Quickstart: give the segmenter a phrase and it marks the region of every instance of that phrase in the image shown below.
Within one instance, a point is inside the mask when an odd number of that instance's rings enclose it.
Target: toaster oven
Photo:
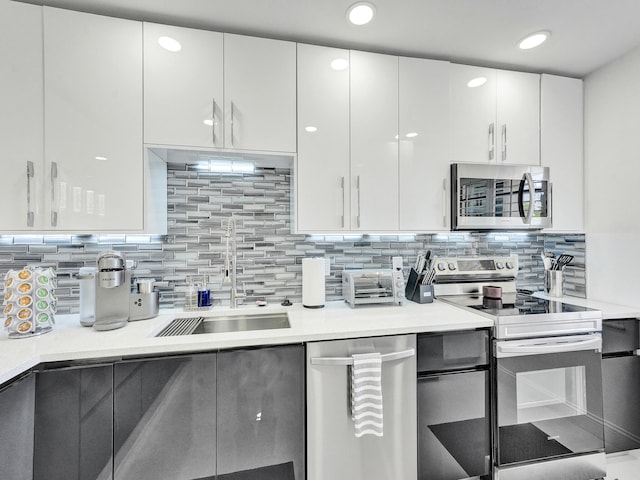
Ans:
[[[391,304],[402,305],[404,298],[404,279],[401,271],[394,269],[365,269],[361,270],[345,270],[342,275],[343,295],[346,303],[353,307],[357,305],[376,304]]]

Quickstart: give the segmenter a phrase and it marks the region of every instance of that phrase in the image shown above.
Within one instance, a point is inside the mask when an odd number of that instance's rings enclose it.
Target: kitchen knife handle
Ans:
[[[34,165],[32,161],[27,161],[27,227],[33,227],[34,223],[34,212],[31,205],[31,192],[32,184],[31,179],[34,178]]]
[[[357,222],[357,228],[361,227],[360,217],[361,213],[361,201],[360,182],[360,178],[359,174],[356,178],[357,198],[357,203],[358,203],[356,220]]]
[[[342,202],[341,213],[342,211],[341,220],[341,228],[345,228],[345,209],[346,205],[345,196],[346,191],[345,186],[345,178],[343,175],[341,178]]]
[[[502,161],[505,162],[507,158],[507,125],[503,123],[502,128]]]
[[[493,160],[495,155],[495,124],[491,123],[489,127],[488,135],[489,147],[489,160]]]
[[[56,189],[56,181],[58,177],[58,171],[57,162],[51,162],[50,178],[51,184],[51,226],[56,227],[58,224],[58,215],[56,197],[55,191]]]

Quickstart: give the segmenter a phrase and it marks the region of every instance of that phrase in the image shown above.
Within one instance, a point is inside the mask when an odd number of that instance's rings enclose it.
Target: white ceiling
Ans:
[[[34,3],[142,20],[333,46],[403,55],[452,60],[457,62],[581,77],[640,45],[640,0],[370,0],[376,5],[377,15],[370,25],[358,27],[347,24],[345,14],[347,9],[355,0],[24,0]],[[522,52],[516,48],[516,42],[527,34],[543,29],[552,30],[551,39],[537,49]]]

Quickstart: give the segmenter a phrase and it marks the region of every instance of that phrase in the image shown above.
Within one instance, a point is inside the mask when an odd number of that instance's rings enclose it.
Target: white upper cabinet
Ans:
[[[535,74],[498,70],[464,65],[451,64],[451,73],[452,162],[456,162],[521,164],[538,165],[540,161],[539,136],[540,76]]]
[[[73,232],[143,230],[143,185],[144,165],[142,141],[142,24],[138,22],[44,7],[44,73],[46,174],[51,174],[48,183],[54,188],[47,193],[49,228]]]
[[[448,62],[400,57],[399,62],[399,201],[400,231],[433,231],[449,229],[449,198],[450,156],[449,87],[450,64]]]
[[[397,231],[399,227],[398,214],[398,101],[398,57],[357,51],[352,51],[350,56],[351,154],[351,231]]]
[[[6,206],[0,217],[0,231],[10,233],[40,228],[43,221],[41,203],[43,197],[36,187],[44,175],[43,160],[43,132],[42,7],[5,0],[0,0],[0,145],[2,145],[0,186]]]
[[[144,141],[148,144],[201,147],[224,147],[223,122],[223,33],[148,23],[144,23]]]
[[[544,231],[584,232],[584,177],[583,154],[583,81],[578,79],[543,74],[541,78],[541,164],[550,168],[550,175],[553,192],[552,219],[553,227]]]
[[[338,232],[348,230],[350,217],[349,188],[350,183],[349,96],[349,51],[326,47],[298,44],[297,48],[298,130],[298,149],[296,173],[296,230],[300,232]],[[342,60],[342,67],[333,62]]]
[[[258,150],[278,152],[296,152],[296,44],[291,42],[228,34],[224,34],[224,79],[225,91],[224,110],[225,124],[224,135],[226,148],[245,150]]]

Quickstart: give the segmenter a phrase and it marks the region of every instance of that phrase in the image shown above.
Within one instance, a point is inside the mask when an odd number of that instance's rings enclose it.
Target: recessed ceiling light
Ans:
[[[343,58],[336,58],[338,59],[334,59],[331,63],[331,68],[338,71],[342,71],[348,68],[349,64],[348,60],[347,60]]]
[[[547,40],[547,38],[552,34],[548,31],[540,31],[529,35],[523,39],[517,44],[520,49],[531,49],[536,47],[540,45]]]
[[[214,121],[211,119],[205,119],[203,122],[204,124],[208,126],[212,126],[214,125]]]
[[[375,12],[375,8],[373,4],[366,2],[357,2],[349,7],[347,11],[347,18],[352,24],[360,26],[368,23],[374,18]]]
[[[158,42],[161,47],[171,52],[177,52],[181,50],[181,44],[175,39],[171,37],[166,36],[162,36],[158,38]]]
[[[470,88],[475,88],[483,85],[486,83],[487,79],[486,77],[478,77],[471,80],[466,85]]]
[[[313,126],[307,126],[306,128],[305,126],[305,131],[306,131],[310,133],[316,132],[318,130],[317,127]]]
[[[413,138],[418,136],[418,133],[416,132],[411,132],[404,135],[408,138]]]

